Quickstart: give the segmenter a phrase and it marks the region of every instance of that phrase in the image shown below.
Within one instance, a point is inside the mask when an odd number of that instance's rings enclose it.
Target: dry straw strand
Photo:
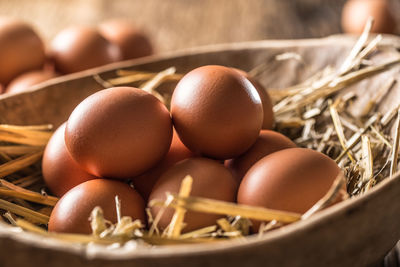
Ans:
[[[49,220],[48,216],[32,210],[26,208],[4,200],[0,198],[0,209],[2,209],[16,214],[34,222],[42,224],[47,224]]]
[[[339,69],[338,73],[345,73],[349,71],[352,68],[354,60],[355,60],[364,46],[368,39],[369,34],[374,22],[374,18],[370,17],[368,19],[361,35],[345,60],[342,65]]]
[[[349,150],[347,146],[347,141],[344,135],[344,133],[343,128],[341,123],[340,118],[336,109],[333,105],[330,105],[330,112],[335,129],[340,143],[344,150]],[[349,158],[352,162],[356,162],[355,161],[353,157],[350,152],[347,152]]]
[[[171,67],[162,71],[157,74],[151,79],[147,81],[147,82],[140,86],[140,90],[141,89],[152,94],[157,97],[160,101],[164,103],[165,101],[163,96],[158,93],[155,89],[170,76],[176,73],[176,69],[175,67]]]
[[[186,209],[185,208],[181,206],[181,202],[179,200],[177,205],[176,210],[171,220],[170,226],[168,234],[168,237],[176,238],[179,237],[182,229],[182,225],[186,211]],[[181,185],[179,192],[179,196],[182,197],[187,197],[189,196],[192,189],[193,178],[192,177],[188,175],[182,180]]]
[[[10,125],[0,124],[0,131],[5,132],[6,132],[21,136],[28,138],[35,139],[43,141],[44,144],[48,141],[52,134],[52,132],[48,131],[34,130],[24,127],[17,127]]]
[[[16,125],[4,124],[0,124],[1,129],[9,130],[11,129],[15,130],[19,130],[24,131],[24,130],[37,131],[50,131],[53,129],[53,125],[51,124],[32,125]]]
[[[48,232],[42,228],[32,224],[27,221],[21,219],[17,219],[16,222],[17,226],[25,230],[48,237],[53,238],[64,241],[76,243],[97,243],[101,244],[108,245],[121,242],[121,240],[117,238],[102,238],[102,239],[92,235],[74,234],[68,234]]]
[[[180,206],[188,210],[200,212],[235,216],[239,215],[246,218],[266,221],[275,220],[273,219],[280,221],[284,223],[289,223],[294,222],[300,219],[300,215],[296,213],[273,210],[260,207],[250,206],[233,203],[210,199],[197,197],[181,197],[177,195],[169,194],[174,198],[170,206],[175,207]],[[164,201],[153,200],[150,204],[152,206],[156,205],[165,206]]]
[[[15,172],[25,168],[35,163],[42,157],[43,151],[42,151],[34,153],[25,155],[18,158],[5,163],[1,165],[0,166],[0,178],[4,177]]]
[[[362,162],[363,170],[362,181],[364,182],[368,182],[373,176],[373,157],[372,153],[370,140],[368,136],[364,135],[362,135]]]
[[[397,170],[398,158],[399,147],[400,139],[400,109],[398,109],[397,114],[396,125],[396,129],[393,146],[391,156],[390,176],[391,178]]]
[[[43,146],[36,146],[16,145],[6,145],[4,146],[0,146],[0,152],[4,153],[11,156],[19,156],[32,153],[38,152],[42,150],[43,150]]]
[[[110,83],[115,86],[116,85],[128,84],[136,82],[149,80],[155,77],[158,73],[148,72],[137,71],[127,70],[117,70],[117,75],[123,77],[119,77],[107,80]],[[180,80],[183,76],[182,74],[178,74],[174,73],[165,77],[165,81],[176,81]]]
[[[220,218],[222,219],[218,219],[217,222],[218,225],[223,231],[228,232],[236,231],[237,229],[232,226],[228,221],[226,218]]]
[[[343,187],[345,184],[345,179],[343,173],[340,171],[338,175],[330,189],[322,199],[320,200],[311,208],[305,213],[303,214],[301,218],[304,219],[309,218],[310,216],[323,209],[330,205],[338,196],[341,191],[343,191]],[[345,193],[345,196],[347,196],[347,193]]]
[[[0,188],[0,195],[11,197],[18,198],[45,205],[53,206],[57,203],[58,199],[54,197],[50,196],[44,196],[36,192],[22,192],[10,190],[11,189]]]
[[[180,239],[184,239],[193,238],[201,237],[205,235],[213,232],[216,231],[217,227],[216,225],[213,225],[209,226],[199,229],[183,234],[179,236]]]

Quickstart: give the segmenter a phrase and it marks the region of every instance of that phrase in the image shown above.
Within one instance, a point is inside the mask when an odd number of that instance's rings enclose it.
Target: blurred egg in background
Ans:
[[[396,28],[396,23],[390,1],[388,0],[350,0],[345,3],[343,8],[342,15],[342,25],[343,31],[349,33],[358,34],[362,33],[364,27],[369,17],[374,18],[374,22],[370,32],[377,33],[384,33],[391,34],[395,32]]]
[[[0,15],[19,18],[34,26],[47,43],[54,38],[59,31],[70,26],[83,25],[96,27],[106,22],[115,21],[123,21],[131,23],[131,27],[145,33],[151,43],[153,50],[158,53],[203,45],[221,43],[270,39],[292,39],[322,37],[342,32],[341,17],[343,7],[351,5],[373,5],[378,9],[382,6],[388,5],[396,22],[399,20],[399,1],[393,0],[337,0],[333,1],[319,0],[297,0],[293,1],[271,0],[252,0],[248,1],[232,0],[213,1],[177,0],[170,1],[148,0],[131,1],[121,0],[110,1],[104,0],[68,0],[51,1],[41,0],[37,1],[21,0],[16,4],[12,1],[0,1]],[[358,11],[353,13],[354,18],[361,16],[362,7],[357,7]],[[383,13],[373,10],[378,17]]]

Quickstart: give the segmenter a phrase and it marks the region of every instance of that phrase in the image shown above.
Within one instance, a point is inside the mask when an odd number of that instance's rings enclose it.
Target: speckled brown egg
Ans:
[[[171,100],[171,112],[174,125],[183,143],[193,152],[217,159],[227,159],[240,155],[253,145],[259,134],[263,121],[263,111],[260,97],[255,88],[250,81],[231,68],[210,65],[201,67],[191,71],[182,78],[176,87]]]
[[[100,24],[99,29],[100,33],[108,40],[113,43],[117,45],[121,50],[123,59],[132,59],[151,55],[153,53],[153,49],[149,39],[146,35],[127,20],[117,19],[106,21]]]
[[[253,77],[251,77],[248,73],[240,69],[232,68],[248,79],[254,86],[259,94],[262,103],[263,111],[263,122],[262,129],[272,129],[274,125],[274,117],[272,101],[266,89],[261,84],[258,80]]]
[[[261,159],[247,172],[240,185],[237,198],[238,203],[255,206],[259,206],[267,208],[292,212],[303,214],[308,210],[327,193],[341,170],[335,162],[327,156],[319,152],[303,148],[290,148],[273,153]],[[255,226],[254,229],[258,229],[259,222],[254,221]]]
[[[262,130],[255,144],[247,151],[243,154],[238,157],[226,161],[225,164],[233,173],[235,177],[240,181],[244,176],[249,169],[258,161],[264,157],[280,150],[291,148],[295,148],[296,146],[290,139],[283,135],[277,132],[270,130]]]
[[[372,16],[374,19],[374,23],[371,32],[376,33],[394,33],[396,29],[396,22],[391,12],[390,7],[389,1],[385,0],[348,0],[344,6],[342,12],[342,18],[341,22],[343,31],[347,33],[361,34],[369,17]]]
[[[5,85],[19,75],[25,72],[41,68],[45,61],[45,54],[43,42],[31,26],[21,21],[9,18],[1,17],[0,22],[0,83]]]
[[[172,125],[170,115],[165,105],[152,95],[139,89],[131,87],[115,87],[99,91],[84,100],[74,109],[68,120],[65,133],[66,146],[71,155],[80,165],[83,169],[92,174],[100,177],[121,179],[134,177],[143,173],[151,168],[165,156],[169,149],[172,136]]]
[[[60,72],[66,74],[85,70],[118,61],[122,59],[121,52],[118,47],[107,40],[95,29],[83,26],[75,26],[63,30],[54,38],[51,44],[50,53],[56,68]]]
[[[5,93],[13,93],[11,94],[23,92],[28,90],[33,86],[41,83],[57,76],[54,72],[50,71],[40,70],[36,70],[38,71],[33,71],[25,73],[17,77],[10,82],[6,89]]]
[[[216,161],[210,159],[197,157],[198,158],[190,158],[179,162],[162,175],[154,187],[149,198],[150,200],[157,199],[166,199],[165,192],[178,193],[182,181],[187,175],[191,175],[193,179],[192,190],[190,195],[194,196],[207,198],[231,202],[235,201],[237,186],[236,182],[232,175],[223,165]],[[182,231],[186,232],[215,224],[217,219],[222,216],[190,211],[186,213],[184,221],[187,225]],[[174,209],[166,209],[158,225],[163,230],[170,222],[174,212]],[[160,209],[157,207],[152,207],[151,211],[154,217]]]
[[[152,189],[157,181],[163,173],[176,163],[184,159],[196,156],[180,141],[180,140],[177,134],[174,129],[171,145],[169,150],[165,157],[155,166],[151,169],[143,174],[132,179],[135,188],[142,196],[147,201]]]
[[[65,128],[65,122],[54,132],[45,149],[42,162],[42,171],[44,180],[47,186],[54,195],[61,197],[68,191],[79,184],[89,180],[97,178],[81,169],[79,165],[72,159],[65,146],[64,136]]]
[[[50,232],[68,233],[91,234],[91,229],[89,219],[92,210],[97,206],[102,208],[105,218],[113,223],[117,223],[117,217],[115,200],[115,196],[118,196],[121,202],[121,216],[130,216],[133,220],[138,219],[143,223],[146,224],[144,202],[140,195],[132,188],[128,185],[118,181],[103,179],[95,179],[83,183],[73,188],[64,195],[58,202],[51,213],[48,228]]]

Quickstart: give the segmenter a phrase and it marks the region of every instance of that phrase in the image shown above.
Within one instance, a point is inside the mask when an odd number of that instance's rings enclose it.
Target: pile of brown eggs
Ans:
[[[152,47],[148,39],[143,33],[128,22],[123,20],[112,20],[103,22],[96,28],[84,26],[76,26],[65,29],[58,34],[47,48],[42,40],[30,25],[18,20],[4,17],[0,19],[0,69],[0,93],[16,93],[25,91],[32,86],[53,78],[59,75],[68,74],[119,61],[136,58],[152,54]]]
[[[357,34],[361,34],[368,20],[371,16],[374,20],[374,23],[371,29],[370,33],[381,33],[392,34],[396,33],[396,19],[392,10],[395,9],[391,4],[392,4],[390,0],[348,0],[345,4],[342,11],[341,22],[342,28],[345,33]]]
[[[67,122],[57,129],[46,148],[42,165],[44,179],[49,189],[61,198],[52,211],[48,227],[49,231],[73,233],[91,233],[89,219],[92,210],[97,206],[102,207],[105,218],[115,223],[117,219],[114,199],[116,195],[121,199],[121,215],[141,220],[146,225],[145,204],[154,199],[166,199],[166,192],[177,193],[185,176],[190,175],[193,179],[191,195],[201,197],[299,213],[304,213],[326,194],[341,170],[333,160],[323,154],[309,149],[299,148],[287,137],[272,130],[274,121],[271,100],[266,90],[255,80],[242,71],[222,66],[203,66],[189,72],[181,79],[173,92],[170,111],[154,96],[134,87],[116,87],[102,90],[86,98],[74,109]],[[190,211],[186,213],[184,232],[212,225],[221,216]],[[157,225],[161,229],[165,229],[171,221],[173,210],[168,208]],[[159,211],[159,207],[151,207],[153,218]],[[257,231],[260,222],[253,221],[253,231]]]

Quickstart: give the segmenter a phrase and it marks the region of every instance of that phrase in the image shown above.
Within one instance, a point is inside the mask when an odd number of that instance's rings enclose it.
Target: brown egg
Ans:
[[[257,140],[263,121],[263,111],[260,97],[255,88],[250,82],[236,71],[228,67],[210,65],[201,67],[191,71],[180,80],[173,94],[171,104],[171,112],[174,125],[183,143],[193,152],[218,159],[226,159],[235,157],[246,151]]]
[[[118,196],[121,202],[121,216],[130,216],[133,220],[138,219],[143,223],[146,223],[145,218],[145,209],[144,202],[140,195],[132,188],[128,185],[122,182],[104,179],[95,179],[83,183],[73,188],[64,195],[58,202],[51,213],[48,228],[50,232],[70,233],[91,234],[91,229],[89,219],[92,210],[97,206],[101,207],[104,213],[105,218],[113,223],[117,223],[117,217],[115,200],[115,196]]]
[[[32,27],[25,23],[14,19],[4,17],[0,19],[0,83],[5,85],[11,81],[12,79],[25,72],[42,68],[45,60],[45,55],[44,46],[41,39],[32,28]]]
[[[5,93],[13,93],[11,94],[23,92],[28,90],[33,86],[41,83],[57,76],[54,72],[50,71],[36,70],[38,71],[33,71],[25,73],[17,77],[10,82],[6,89]]]
[[[173,133],[172,142],[169,150],[165,157],[154,167],[148,171],[141,175],[133,178],[133,183],[137,191],[142,195],[145,200],[148,200],[148,198],[154,185],[164,172],[176,163],[184,159],[189,158],[194,156],[193,152],[190,151],[180,140],[177,134],[174,129]]]
[[[178,163],[165,172],[157,182],[152,191],[149,199],[166,199],[165,192],[178,193],[182,181],[187,175],[191,175],[193,179],[192,190],[190,195],[194,196],[207,198],[231,202],[235,202],[235,197],[237,190],[237,185],[235,180],[229,171],[221,164],[216,161],[210,159],[197,157],[183,160]],[[215,224],[217,219],[222,216],[190,211],[186,213],[184,221],[187,225],[182,231],[186,232]],[[174,209],[166,209],[158,225],[163,230],[170,222],[174,212]],[[160,207],[152,207],[151,211],[154,217],[158,212]]]
[[[125,179],[134,177],[147,171],[163,158],[169,150],[172,136],[172,125],[170,115],[165,105],[152,95],[139,89],[131,87],[115,87],[99,91],[84,100],[74,109],[68,120],[65,133],[66,146],[71,155],[80,165],[83,169],[92,174],[101,177]]]
[[[277,132],[269,130],[262,130],[255,144],[247,151],[243,154],[236,158],[226,161],[225,164],[233,173],[235,178],[239,181],[243,178],[247,171],[258,161],[264,157],[280,150],[291,148],[295,148],[296,146],[290,139],[283,135]]]
[[[342,12],[342,28],[344,32],[349,33],[357,34],[361,34],[369,17],[372,16],[374,19],[374,23],[371,32],[376,33],[394,33],[396,29],[396,23],[394,18],[391,13],[390,8],[389,1],[385,0],[348,0],[344,6]]]
[[[106,39],[115,44],[119,47],[122,53],[123,59],[132,59],[151,55],[153,51],[152,45],[146,35],[135,27],[128,21],[124,20],[115,19],[101,23],[99,27],[100,32]]]
[[[290,148],[273,153],[261,159],[247,172],[240,185],[237,198],[238,203],[255,206],[261,206],[267,208],[292,212],[303,214],[308,210],[327,193],[341,170],[335,162],[327,156],[319,152],[310,149],[300,148]],[[258,230],[259,222],[254,221],[254,229]]]
[[[89,180],[98,178],[82,170],[69,154],[65,146],[64,136],[65,128],[65,122],[54,132],[45,149],[42,164],[42,169],[43,177],[47,187],[50,189],[53,194],[59,197],[63,196],[68,191],[79,184]]]
[[[248,73],[240,69],[232,68],[238,72],[250,81],[254,86],[259,94],[262,103],[263,109],[263,122],[262,129],[272,129],[274,124],[274,117],[272,101],[267,91],[255,78],[251,77]]]
[[[77,27],[70,27],[60,32],[52,41],[50,50],[51,56],[54,61],[56,69],[62,73],[66,74],[85,70],[118,61],[122,59],[121,52],[118,47],[107,40],[96,30],[89,27],[81,26]]]

